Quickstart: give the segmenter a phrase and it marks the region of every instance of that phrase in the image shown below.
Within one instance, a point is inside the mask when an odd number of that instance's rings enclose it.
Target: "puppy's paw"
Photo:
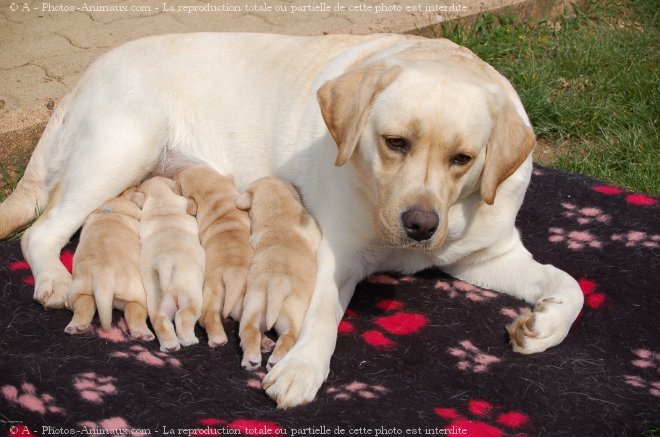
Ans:
[[[181,347],[178,341],[179,340],[173,339],[175,340],[170,340],[162,342],[161,341],[160,350],[163,352],[174,352],[179,351]]]
[[[220,334],[222,335],[209,336],[208,342],[208,346],[212,348],[224,346],[228,341],[228,337],[224,334]]]
[[[65,327],[64,331],[66,334],[73,335],[84,334],[89,333],[93,330],[91,325],[90,324],[80,325],[73,322],[71,322]]]
[[[199,343],[199,339],[195,336],[191,336],[179,337],[179,341],[180,345],[185,347],[188,346],[194,345]]]
[[[244,354],[241,364],[242,368],[247,371],[253,371],[259,368],[261,365],[262,358],[260,354]]]
[[[329,369],[321,364],[303,358],[299,358],[299,354],[289,353],[271,369],[262,382],[267,394],[276,402],[278,408],[285,409],[304,405],[313,401],[320,387],[327,376]]]
[[[62,265],[62,271],[54,272],[48,272],[38,275],[35,279],[35,288],[33,296],[33,300],[41,304],[47,309],[63,309],[68,307],[68,302],[67,295],[71,280],[71,276]]]
[[[513,322],[506,327],[510,337],[510,343],[514,351],[525,354],[538,353],[558,344],[567,336],[569,330],[579,311],[569,307],[569,305],[557,299],[547,298],[535,305],[534,311],[526,310]]]
[[[151,341],[155,339],[155,336],[147,327],[145,331],[145,329],[135,329],[130,331],[130,336],[135,339],[137,340],[144,341]]]

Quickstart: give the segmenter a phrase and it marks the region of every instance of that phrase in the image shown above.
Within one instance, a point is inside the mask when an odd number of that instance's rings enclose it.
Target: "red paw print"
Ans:
[[[630,204],[638,206],[647,207],[654,206],[657,204],[657,200],[650,196],[644,194],[636,193],[626,195],[625,200]],[[612,196],[617,195],[625,194],[625,192],[617,187],[605,185],[597,185],[592,187],[593,190],[599,193]]]
[[[589,308],[594,309],[599,309],[604,303],[606,299],[606,295],[602,293],[595,291],[597,287],[596,282],[585,278],[578,279],[578,283],[585,297],[585,303]]]
[[[60,260],[70,273],[72,272],[73,257],[74,253],[68,250],[61,251]],[[9,270],[13,272],[24,271],[30,270],[30,267],[27,261],[16,261],[9,264]],[[33,286],[35,285],[35,281],[33,276],[30,274],[25,276],[21,279],[23,283],[27,285]]]
[[[530,422],[529,417],[521,412],[513,411],[502,411],[503,407],[494,405],[486,401],[480,400],[470,400],[467,405],[469,414],[463,416],[452,408],[434,408],[435,414],[444,419],[451,421],[445,428],[447,435],[471,435],[483,437],[500,437],[516,432],[515,436],[522,436],[526,434],[516,433],[521,429],[526,427]]]
[[[387,314],[376,318],[372,321],[378,329],[369,329],[361,334],[362,339],[368,344],[379,349],[384,349],[396,347],[396,341],[389,336],[403,336],[416,333],[430,322],[424,315],[420,314],[403,311],[404,303],[396,300],[381,300],[376,303],[376,307]],[[349,309],[346,312],[344,319],[340,322],[338,330],[340,334],[349,334],[357,331],[355,324],[349,319],[355,319],[360,317],[358,312]]]

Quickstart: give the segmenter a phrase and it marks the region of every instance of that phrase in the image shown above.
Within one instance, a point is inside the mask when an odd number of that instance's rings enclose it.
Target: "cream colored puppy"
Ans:
[[[289,182],[273,177],[264,177],[252,183],[236,202],[238,208],[250,210],[251,228],[251,241],[255,251],[255,255],[248,272],[247,289],[239,331],[243,353],[242,368],[252,371],[261,365],[261,349],[262,333],[274,327],[279,337],[267,365],[268,370],[275,365],[295,344],[311,299],[316,277],[316,252],[321,239],[321,232],[316,222],[303,206],[299,194]]]
[[[199,238],[206,254],[206,264],[203,291],[203,302],[200,323],[207,331],[209,347],[223,346],[228,340],[222,325],[221,316],[226,318],[230,315],[236,320],[240,319],[248,269],[253,253],[250,243],[250,220],[247,213],[236,208],[235,200],[240,195],[234,185],[233,178],[223,176],[208,166],[202,165],[192,165],[179,172],[175,179],[181,190],[182,195],[195,205],[197,222],[199,227]]]
[[[111,327],[113,307],[124,311],[126,320],[131,336],[141,340],[151,340],[155,337],[146,324],[147,315],[146,296],[138,266],[140,247],[138,228],[140,209],[131,199],[136,188],[129,188],[118,197],[105,202],[101,207],[90,214],[84,223],[73,261],[73,277],[67,297],[68,305],[74,313],[71,321],[64,330],[69,334],[77,334],[88,330],[97,308],[102,327],[107,330]]]
[[[139,229],[141,248],[139,265],[147,297],[148,314],[163,351],[178,351],[181,345],[188,346],[199,342],[194,332],[195,325],[200,316],[202,304],[202,289],[204,277],[205,257],[204,251],[199,241],[197,221],[188,211],[188,201],[175,192],[176,187],[174,181],[163,177],[155,177],[145,181],[140,185],[139,192],[134,194],[134,200],[143,208]]]

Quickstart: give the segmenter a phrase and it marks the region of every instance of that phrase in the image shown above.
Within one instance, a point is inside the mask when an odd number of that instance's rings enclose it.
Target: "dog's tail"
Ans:
[[[7,238],[39,216],[48,203],[50,195],[47,180],[57,179],[49,177],[49,171],[57,171],[61,166],[61,161],[65,158],[62,138],[61,126],[65,115],[68,98],[66,96],[51,117],[42,136],[37,145],[26,168],[23,176],[13,192],[0,206],[0,239]]]
[[[113,273],[106,271],[102,271],[95,274],[94,277],[93,291],[97,309],[101,325],[104,330],[110,329],[112,324],[112,313],[116,279]]]
[[[292,285],[290,279],[285,276],[278,276],[270,280],[267,289],[266,329],[269,330],[274,326],[278,319],[282,310],[284,302],[292,291],[291,287]]]
[[[175,267],[174,260],[167,256],[160,256],[156,261],[154,267],[158,275],[159,279],[159,283],[161,292],[170,291],[170,289],[173,285],[173,279]]]

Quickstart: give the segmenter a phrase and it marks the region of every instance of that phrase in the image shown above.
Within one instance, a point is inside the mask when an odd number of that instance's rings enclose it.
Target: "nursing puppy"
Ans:
[[[272,177],[266,177],[253,182],[235,203],[239,208],[250,211],[251,227],[251,241],[255,251],[254,258],[249,268],[243,315],[240,323],[239,334],[243,351],[242,368],[252,371],[261,365],[261,353],[262,333],[274,327],[279,337],[267,364],[269,370],[292,348],[298,337],[313,292],[316,275],[316,252],[321,239],[321,233],[316,223],[303,206],[299,194],[289,182]]]
[[[73,312],[73,318],[65,329],[67,334],[75,334],[87,331],[97,308],[102,328],[107,330],[111,327],[113,307],[124,311],[125,318],[132,337],[142,340],[151,340],[155,337],[146,324],[147,315],[146,296],[139,270],[138,261],[140,250],[138,227],[141,210],[131,199],[136,188],[130,188],[118,197],[107,201],[87,218],[83,226],[73,260],[73,277],[67,297],[68,305]]]
[[[55,110],[16,190],[0,206],[0,239],[37,217],[22,239],[22,249],[35,277],[34,300],[49,308],[63,307],[70,276],[59,260],[60,251],[88,214],[112,197],[143,179],[156,165],[174,155],[206,163],[222,174],[233,174],[239,192],[261,177],[276,175],[299,187],[306,207],[319,225],[323,236],[317,252],[317,274],[314,292],[295,347],[264,377],[263,387],[282,409],[311,402],[328,375],[339,323],[359,281],[371,273],[384,270],[413,273],[433,266],[467,282],[523,299],[535,309],[515,320],[510,329],[511,346],[519,353],[539,353],[564,341],[585,300],[576,279],[555,267],[537,262],[523,244],[514,223],[532,173],[533,130],[516,91],[504,77],[469,50],[450,41],[391,34],[314,36],[308,37],[247,33],[201,33],[155,36],[133,41],[110,51],[95,62]]]
[[[206,256],[205,276],[203,290],[203,301],[200,324],[207,331],[209,347],[224,345],[228,341],[220,318],[230,316],[236,320],[240,320],[248,268],[254,252],[249,242],[250,234],[250,221],[247,213],[236,208],[235,201],[239,195],[232,178],[223,176],[208,166],[200,165],[191,165],[178,173],[175,178],[183,196],[187,198],[195,206],[200,240]]]
[[[149,318],[159,341],[161,351],[168,352],[179,350],[181,345],[188,346],[200,342],[193,331],[201,313],[205,258],[204,251],[199,242],[197,221],[188,212],[188,200],[175,193],[175,181],[159,176],[144,181],[139,188],[139,192],[134,194],[133,199],[142,209],[139,231],[141,246],[139,262],[143,282],[146,293]]]

